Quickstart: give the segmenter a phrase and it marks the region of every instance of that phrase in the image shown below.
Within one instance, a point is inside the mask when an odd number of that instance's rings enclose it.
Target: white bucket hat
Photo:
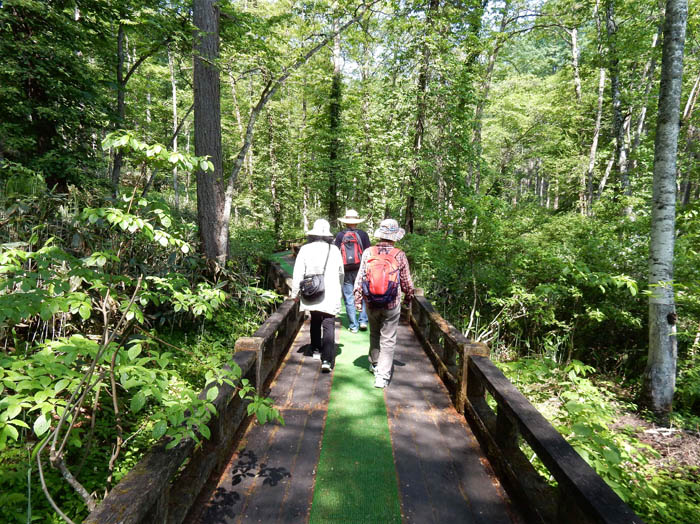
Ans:
[[[330,225],[328,221],[324,219],[317,219],[314,223],[312,229],[307,231],[306,234],[308,236],[333,237],[333,235],[330,230]]]
[[[375,230],[374,237],[392,241],[399,241],[405,234],[405,230],[399,227],[399,225],[397,221],[393,219],[384,219],[380,224],[379,228]]]
[[[347,224],[351,224],[353,225],[361,223],[365,221],[365,219],[361,219],[357,211],[353,209],[346,209],[345,216],[338,218],[338,221]]]

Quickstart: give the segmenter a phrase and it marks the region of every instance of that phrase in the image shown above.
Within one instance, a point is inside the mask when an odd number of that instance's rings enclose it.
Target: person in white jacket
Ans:
[[[301,298],[300,310],[311,312],[311,342],[314,352],[320,352],[322,363],[321,370],[325,373],[330,372],[335,362],[335,317],[340,313],[344,267],[340,251],[332,242],[334,237],[331,233],[329,222],[323,219],[319,219],[314,222],[313,228],[306,233],[310,242],[301,247],[295,261],[291,294],[293,298]],[[325,290],[321,296],[313,300],[307,299],[300,295],[300,283],[305,276],[323,274],[323,281]]]

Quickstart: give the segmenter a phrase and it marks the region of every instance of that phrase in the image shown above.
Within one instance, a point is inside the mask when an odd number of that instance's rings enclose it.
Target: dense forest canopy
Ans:
[[[258,286],[256,256],[301,238],[316,218],[334,220],[350,207],[360,212],[370,233],[383,217],[397,218],[409,233],[403,243],[418,283],[446,317],[468,336],[490,343],[495,359],[522,363],[535,356],[543,367],[521,373],[543,383],[563,368],[581,378],[592,369],[625,385],[626,395],[664,422],[692,428],[700,422],[700,110],[700,3],[696,0],[317,0],[0,0],[0,337],[3,368],[0,407],[0,448],[16,446],[5,468],[26,477],[21,440],[38,447],[44,434],[62,431],[61,406],[74,406],[65,394],[79,390],[84,370],[70,370],[71,391],[54,370],[46,372],[47,384],[19,387],[26,358],[39,367],[43,350],[95,358],[98,380],[83,396],[86,403],[111,404],[107,421],[120,427],[106,477],[80,479],[91,487],[67,506],[81,516],[134,460],[122,458],[121,413],[153,407],[165,391],[124,380],[122,399],[107,377],[119,369],[120,338],[153,331],[149,344],[187,345],[167,336],[194,329],[202,334],[226,327],[215,318],[235,320],[241,335],[265,313],[272,299]],[[53,467],[83,470],[78,445],[93,438],[84,434],[51,450]],[[161,379],[183,382],[194,397],[205,367],[211,374],[220,361],[193,365]],[[603,476],[629,501],[642,478],[620,481],[618,461]],[[152,420],[151,437],[160,438],[181,417],[166,410]],[[650,520],[671,522],[668,511],[639,498],[634,507]],[[0,509],[0,519],[26,519],[26,485],[18,509]],[[685,509],[675,508],[679,523],[698,501],[697,493]],[[128,354],[135,363],[142,346],[133,346]],[[683,469],[682,478],[697,478],[693,469]],[[99,401],[100,387],[115,401]],[[50,382],[52,394],[34,396]]]

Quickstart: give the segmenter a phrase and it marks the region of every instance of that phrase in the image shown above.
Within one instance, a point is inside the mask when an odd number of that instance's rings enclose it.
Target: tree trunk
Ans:
[[[582,92],[579,65],[578,33],[577,27],[567,30],[571,39],[572,69],[573,67],[575,93],[577,102],[580,104],[582,99]]]
[[[595,163],[599,138],[601,127],[603,103],[604,98],[605,78],[606,76],[605,69],[601,67],[599,71],[599,79],[597,108],[595,126],[589,154],[589,160],[584,182],[585,188],[585,198],[582,198],[581,207],[582,214],[590,214],[593,202],[593,182]]]
[[[473,184],[475,193],[480,191],[481,177],[482,132],[482,121],[483,115],[488,99],[495,63],[504,40],[504,34],[509,22],[510,2],[511,1],[507,0],[504,5],[499,26],[499,33],[489,56],[486,70],[480,93],[475,110],[474,121],[474,132],[471,142],[476,164],[470,165],[469,172],[469,179]]]
[[[234,191],[239,174],[253,139],[255,122],[265,105],[292,74],[339,34],[358,21],[378,0],[366,5],[351,18],[329,34],[289,66],[284,68],[278,77],[270,79],[265,86],[256,105],[251,109],[242,145],[235,159],[230,177],[226,183],[223,179],[220,115],[220,79],[216,63],[219,53],[219,11],[216,0],[194,0],[194,11],[195,39],[194,46],[195,151],[196,156],[207,156],[214,165],[214,174],[197,171],[198,220],[203,253],[212,262],[222,265],[227,258],[229,222]]]
[[[620,163],[622,159],[624,144],[624,137],[623,120],[621,104],[619,60],[617,53],[617,25],[614,19],[615,13],[615,0],[607,0],[606,7],[606,28],[608,40],[608,63],[610,79],[611,95],[613,112],[612,125],[612,134],[614,141],[613,164],[616,168],[617,177],[622,194],[627,194],[629,190],[629,180],[627,176],[622,174],[620,170]]]
[[[125,54],[124,50],[125,34],[124,26],[121,22],[118,27],[117,48],[117,128],[123,125],[125,117],[125,97],[124,68]],[[123,157],[121,149],[115,151],[112,171],[111,176],[111,181],[114,195],[117,196]]]
[[[642,105],[639,113],[630,151],[630,157],[632,157],[640,145],[642,134],[644,130],[645,121],[648,105],[649,96],[653,82],[657,62],[656,57],[655,49],[662,35],[663,24],[659,23],[658,29],[652,41],[651,51],[651,56],[645,65],[643,76],[645,80],[645,87]],[[636,165],[634,163],[632,167]]]
[[[226,206],[224,196],[220,115],[220,78],[216,64],[219,54],[219,10],[216,0],[194,0],[194,75],[193,79],[194,95],[195,156],[207,156],[214,166],[214,173],[197,170],[197,204],[199,231],[203,253],[209,261],[224,266],[227,257],[228,247],[228,227],[230,208]]]
[[[308,231],[309,227],[309,192],[308,181],[304,171],[302,169],[302,149],[300,148],[298,152],[298,164],[299,178],[302,182],[303,199],[302,202],[302,224],[304,231]],[[303,140],[306,133],[307,121],[306,83],[304,83],[302,90],[302,113],[301,126],[299,132],[299,143],[303,143]]]
[[[173,130],[172,150],[177,152],[178,148],[177,138],[178,128],[177,97],[176,81],[174,69],[174,61],[172,53],[169,50],[168,55],[168,62],[171,82],[172,104]],[[175,209],[179,208],[178,170],[176,166],[173,169],[173,186]]]
[[[676,316],[673,286],[673,266],[676,188],[676,159],[678,144],[683,65],[683,57],[688,7],[687,0],[667,0],[666,8],[656,137],[655,142],[652,213],[649,270],[649,283],[651,291],[649,302],[649,350],[647,363],[643,378],[642,399],[649,408],[662,422],[667,423],[671,411],[675,384],[677,354],[676,335]]]
[[[282,205],[278,188],[278,168],[274,144],[274,139],[272,115],[269,111],[267,115],[268,133],[268,149],[270,172],[270,187],[274,230],[276,237],[280,234],[282,222]]]
[[[425,129],[426,105],[426,97],[428,81],[430,70],[430,51],[427,38],[424,38],[422,50],[422,63],[418,79],[417,101],[412,153],[412,163],[409,176],[407,191],[408,192],[404,216],[405,230],[411,234],[414,230],[414,221],[416,184],[419,184],[420,172],[420,159]],[[428,27],[432,27],[432,20],[440,4],[439,0],[431,0],[426,14]]]
[[[338,181],[340,177],[340,164],[339,160],[340,144],[340,127],[342,92],[342,81],[340,47],[340,40],[339,33],[335,35],[333,47],[333,71],[329,110],[329,133],[330,137],[329,150],[329,166],[328,177],[329,189],[328,212],[329,222],[334,225],[338,217]],[[334,20],[333,27],[333,31],[336,32],[336,23]]]
[[[683,182],[681,185],[681,204],[684,206],[689,204],[692,188],[691,176],[694,165],[697,165],[698,155],[693,149],[693,144],[697,142],[700,137],[698,132],[698,128],[689,123],[700,91],[700,74],[698,74],[687,100],[686,105],[681,118],[681,130],[685,130],[685,145],[684,150],[686,162],[686,168],[683,175]]]

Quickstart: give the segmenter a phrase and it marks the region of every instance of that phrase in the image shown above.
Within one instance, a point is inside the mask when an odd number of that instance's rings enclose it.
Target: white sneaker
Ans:
[[[317,360],[321,360],[321,354],[319,351],[315,350],[314,349],[313,355],[313,359]]]
[[[381,377],[376,377],[375,380],[374,387],[382,389],[386,387],[388,383],[387,380]]]
[[[376,372],[376,365],[370,363],[369,367],[369,371],[373,374],[377,373]]]
[[[331,370],[332,369],[331,364],[329,361],[323,361],[321,368],[321,371],[324,373],[329,373]]]

